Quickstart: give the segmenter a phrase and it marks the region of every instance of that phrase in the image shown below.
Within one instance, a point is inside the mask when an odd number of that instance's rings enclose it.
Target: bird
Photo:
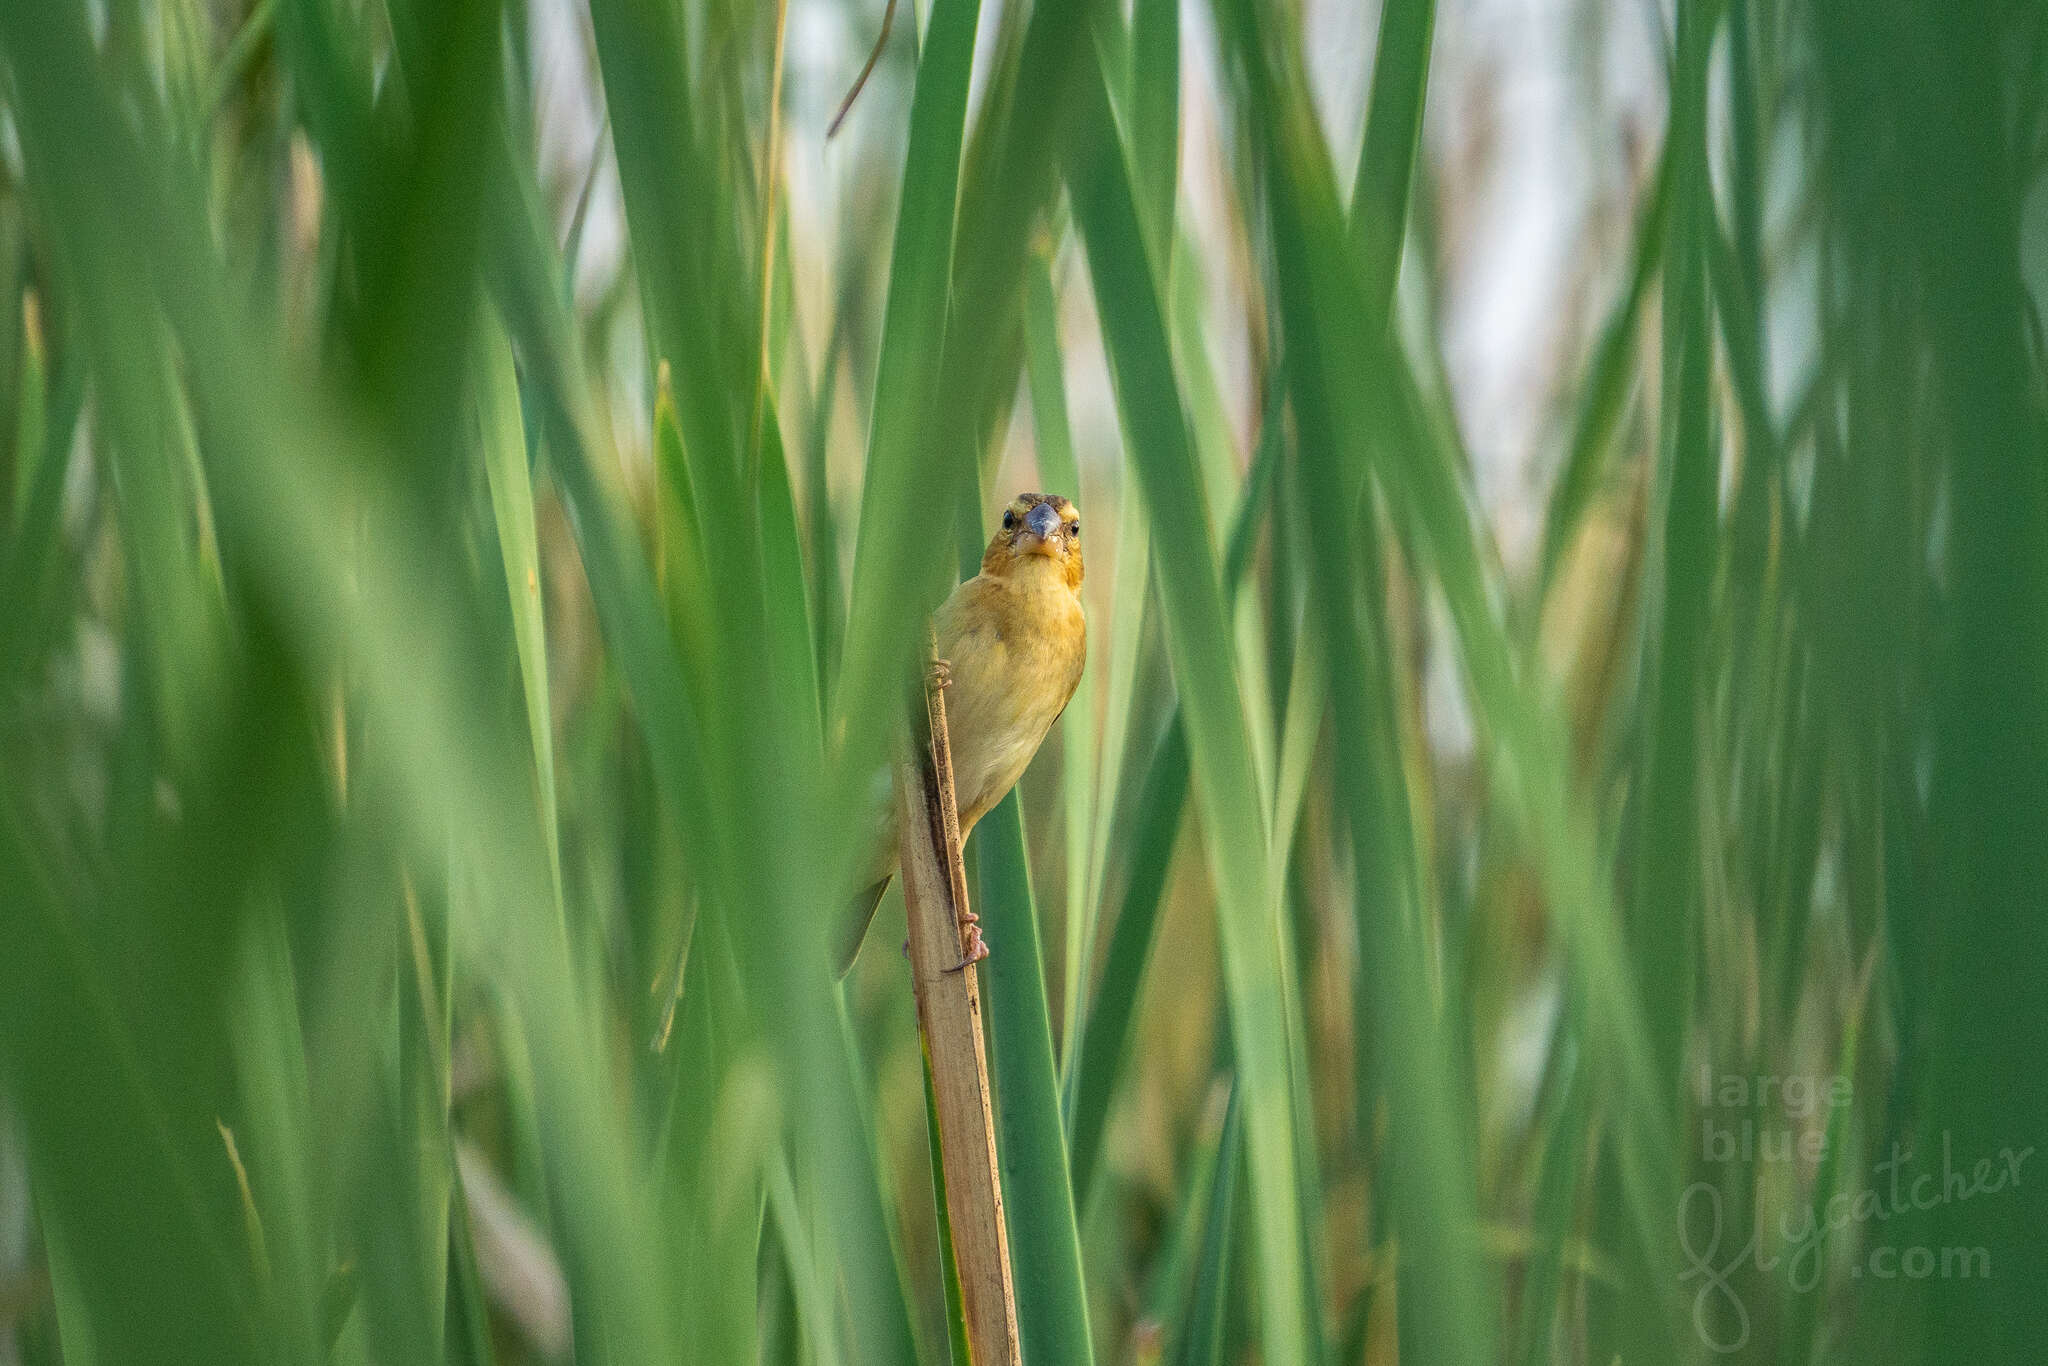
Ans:
[[[944,689],[958,822],[963,845],[974,827],[1016,784],[1079,685],[1086,657],[1086,620],[1080,596],[1084,575],[1080,513],[1067,497],[1024,492],[1007,505],[976,574],[956,587],[933,616],[939,678]],[[851,967],[897,864],[896,802],[891,802],[876,834],[837,954],[841,975]],[[986,954],[976,933],[967,962]]]

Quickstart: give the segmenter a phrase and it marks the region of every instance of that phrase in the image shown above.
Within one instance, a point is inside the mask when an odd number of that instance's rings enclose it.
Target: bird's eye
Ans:
[[[1069,534],[1073,537],[1078,539],[1081,533],[1081,525],[1078,519],[1069,524]]]
[[[1003,517],[1002,526],[1005,531],[1013,530],[1016,524],[1016,514],[1013,509],[1011,510],[1006,510]]]

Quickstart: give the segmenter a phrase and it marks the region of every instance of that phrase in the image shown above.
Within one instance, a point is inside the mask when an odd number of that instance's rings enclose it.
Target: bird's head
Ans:
[[[1072,503],[1062,496],[1033,493],[1020,494],[1003,512],[1001,522],[984,555],[982,571],[996,577],[1050,570],[1059,574],[1068,589],[1077,592],[1084,578],[1080,518]]]

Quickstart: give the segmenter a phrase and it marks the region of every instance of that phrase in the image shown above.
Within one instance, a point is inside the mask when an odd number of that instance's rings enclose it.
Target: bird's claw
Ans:
[[[957,973],[990,956],[990,951],[980,932],[977,924],[970,921],[966,926],[966,946],[964,955],[960,962],[944,971],[950,973]]]
[[[951,685],[951,670],[950,661],[940,658],[932,658],[927,665],[927,684],[932,691],[943,691]]]

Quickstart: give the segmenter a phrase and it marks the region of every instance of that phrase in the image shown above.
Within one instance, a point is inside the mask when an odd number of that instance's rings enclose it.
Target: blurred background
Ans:
[[[1025,1363],[2030,1362],[2048,1311],[2048,435],[2040,291],[2048,285],[2048,11],[2013,0],[254,0],[50,0],[0,8],[0,1362],[947,1363],[966,1359],[896,891],[843,983],[827,964],[927,618],[1019,490],[1072,496],[1087,524],[1089,670],[1035,764],[966,850],[992,957],[979,969]]]

